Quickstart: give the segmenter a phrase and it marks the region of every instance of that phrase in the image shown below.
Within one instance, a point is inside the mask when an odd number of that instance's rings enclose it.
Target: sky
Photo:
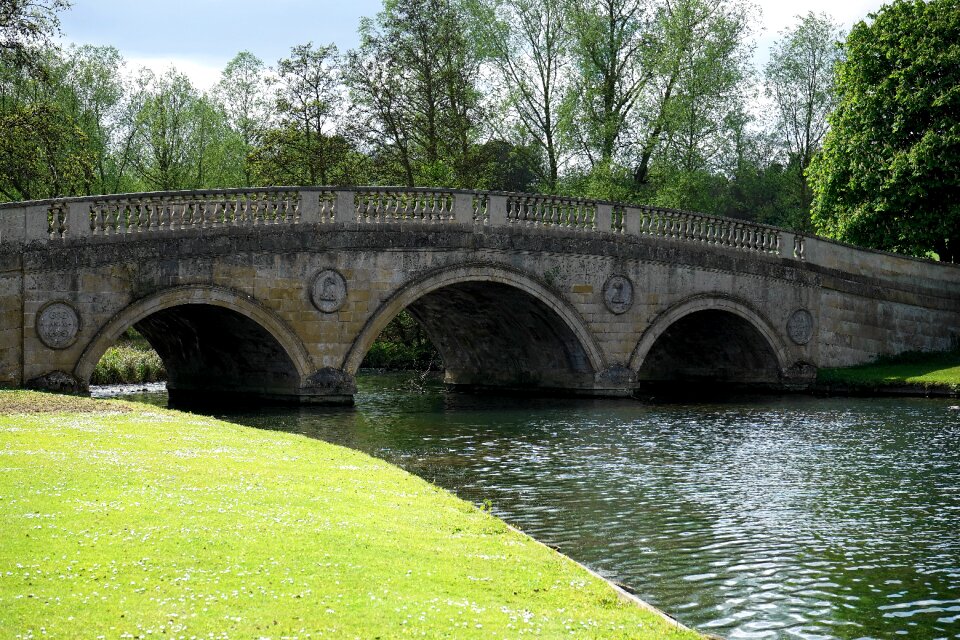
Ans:
[[[171,66],[188,75],[196,86],[206,91],[218,80],[222,68],[239,50],[249,50],[269,65],[286,56],[292,46],[309,42],[320,44],[334,43],[343,51],[358,45],[357,29],[361,16],[373,16],[381,9],[381,0],[166,0],[73,0],[73,7],[60,15],[64,41],[80,44],[111,45],[118,48],[133,70],[143,65],[161,73]],[[796,16],[810,11],[827,13],[846,30],[882,5],[882,0],[754,0],[762,12],[762,20],[758,27],[755,62],[759,67],[765,63],[771,45],[782,30],[796,24]]]

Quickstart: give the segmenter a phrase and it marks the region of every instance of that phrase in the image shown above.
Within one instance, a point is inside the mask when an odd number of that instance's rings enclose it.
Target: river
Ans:
[[[416,385],[409,376],[363,375],[353,409],[264,409],[216,414],[235,422],[298,433],[361,450],[392,462],[475,503],[488,502],[496,515],[614,580],[630,586],[638,595],[696,629],[734,639],[960,638],[960,411],[951,410],[952,401],[917,399],[827,399],[802,396],[743,398],[716,404],[646,404],[636,401],[476,396],[444,392],[439,384]],[[162,403],[163,395],[143,398]]]

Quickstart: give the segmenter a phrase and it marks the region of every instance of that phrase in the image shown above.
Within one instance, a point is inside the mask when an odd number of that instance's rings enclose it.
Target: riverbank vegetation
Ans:
[[[818,384],[828,386],[844,386],[861,390],[880,389],[887,387],[915,387],[920,390],[938,387],[955,392],[960,390],[960,350],[946,353],[924,353],[914,352],[892,357],[879,358],[877,362],[852,367],[819,369],[817,380]]]
[[[144,637],[148,635],[240,637],[510,637],[697,638],[655,613],[620,598],[613,588],[564,557],[513,530],[492,515],[382,461],[348,449],[299,436],[238,426],[209,418],[140,405],[15,391],[0,393],[0,449],[5,453],[0,478],[0,634],[4,637]]]
[[[116,344],[107,350],[98,363],[91,377],[91,385],[147,383],[166,380],[166,371],[162,360],[143,336],[131,328],[123,334]]]
[[[414,370],[419,371],[442,370],[443,364],[438,352],[428,338],[420,325],[409,312],[403,310],[383,330],[364,358],[361,367],[366,368],[394,370]]]

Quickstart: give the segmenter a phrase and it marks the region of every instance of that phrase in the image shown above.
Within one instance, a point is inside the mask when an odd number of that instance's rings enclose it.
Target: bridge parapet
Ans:
[[[273,187],[267,188],[164,192],[81,197],[0,205],[0,242],[22,242],[103,236],[153,234],[190,229],[284,225],[351,223],[361,225],[392,223],[447,224],[592,232],[651,237],[716,246],[747,252],[803,259],[803,239],[778,228],[740,220],[664,208],[549,195],[423,188],[374,187]]]

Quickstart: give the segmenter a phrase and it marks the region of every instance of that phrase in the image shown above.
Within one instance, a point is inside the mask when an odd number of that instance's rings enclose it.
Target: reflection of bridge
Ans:
[[[84,390],[101,355],[128,327],[135,326],[158,351],[168,368],[172,393],[231,391],[312,401],[349,401],[357,368],[380,331],[403,308],[419,321],[442,355],[448,382],[462,385],[564,389],[583,394],[623,396],[648,381],[720,380],[792,387],[809,385],[817,367],[847,365],[906,350],[944,350],[952,347],[960,317],[960,271],[957,267],[864,250],[757,224],[661,209],[534,195],[382,188],[278,188],[259,190],[153,193],[33,202],[0,206],[0,385]]]

